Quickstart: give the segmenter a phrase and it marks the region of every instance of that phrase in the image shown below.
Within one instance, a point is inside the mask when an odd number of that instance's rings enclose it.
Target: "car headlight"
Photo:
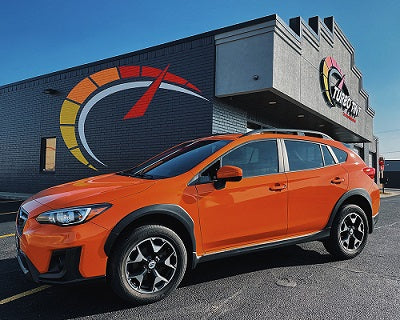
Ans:
[[[66,226],[70,225],[79,224],[85,221],[87,221],[100,214],[106,210],[111,207],[111,204],[97,204],[87,206],[66,208],[62,209],[53,210],[45,212],[36,217],[37,222],[44,224],[53,224],[62,226]]]

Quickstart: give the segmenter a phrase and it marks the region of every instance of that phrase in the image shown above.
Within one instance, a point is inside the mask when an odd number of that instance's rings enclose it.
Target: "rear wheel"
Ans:
[[[182,241],[175,232],[163,226],[157,225],[146,225],[138,228],[130,235],[120,241],[110,257],[107,273],[107,279],[114,291],[120,296],[126,300],[141,304],[151,303],[162,299],[177,287],[183,278],[186,269],[187,261],[187,255],[185,247]]]
[[[365,247],[368,235],[368,221],[365,213],[358,205],[345,205],[340,210],[336,216],[332,224],[330,238],[324,241],[323,243],[327,251],[339,259],[349,259],[358,255],[363,249]]]

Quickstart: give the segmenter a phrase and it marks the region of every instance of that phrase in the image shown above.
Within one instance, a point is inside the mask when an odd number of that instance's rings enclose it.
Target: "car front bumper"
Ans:
[[[39,272],[34,265],[21,249],[17,250],[17,259],[20,267],[25,276],[31,280],[38,283],[46,283],[63,284],[81,281],[85,279],[79,272],[79,266],[81,250],[81,247],[77,247],[73,248],[69,248],[64,250],[53,251],[52,257],[48,272],[42,273]]]
[[[67,283],[74,282],[86,279],[104,276],[106,272],[107,257],[104,251],[104,244],[109,234],[108,230],[89,221],[79,225],[64,227],[48,224],[39,224],[35,218],[29,217],[22,229],[17,224],[16,240],[17,258],[22,271],[29,278],[36,282],[47,283]]]

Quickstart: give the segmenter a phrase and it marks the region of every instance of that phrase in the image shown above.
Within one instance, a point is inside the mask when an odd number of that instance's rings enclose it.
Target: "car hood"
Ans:
[[[60,185],[41,191],[28,200],[34,200],[52,209],[56,209],[98,203],[110,202],[115,199],[124,197],[142,192],[157,182],[153,180],[140,179],[116,174],[107,174],[88,178]]]

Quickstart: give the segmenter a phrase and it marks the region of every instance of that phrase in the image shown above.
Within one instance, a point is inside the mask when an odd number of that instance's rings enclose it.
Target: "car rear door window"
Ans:
[[[257,141],[248,143],[240,146],[222,157],[222,166],[227,165],[237,166],[243,170],[243,177],[261,176],[269,174],[278,173],[279,169],[278,161],[277,146],[276,140],[264,140],[262,141]]]
[[[286,140],[285,142],[289,164],[290,171],[294,171],[311,169],[323,167],[323,161],[321,151],[319,144],[304,141],[300,141]]]

